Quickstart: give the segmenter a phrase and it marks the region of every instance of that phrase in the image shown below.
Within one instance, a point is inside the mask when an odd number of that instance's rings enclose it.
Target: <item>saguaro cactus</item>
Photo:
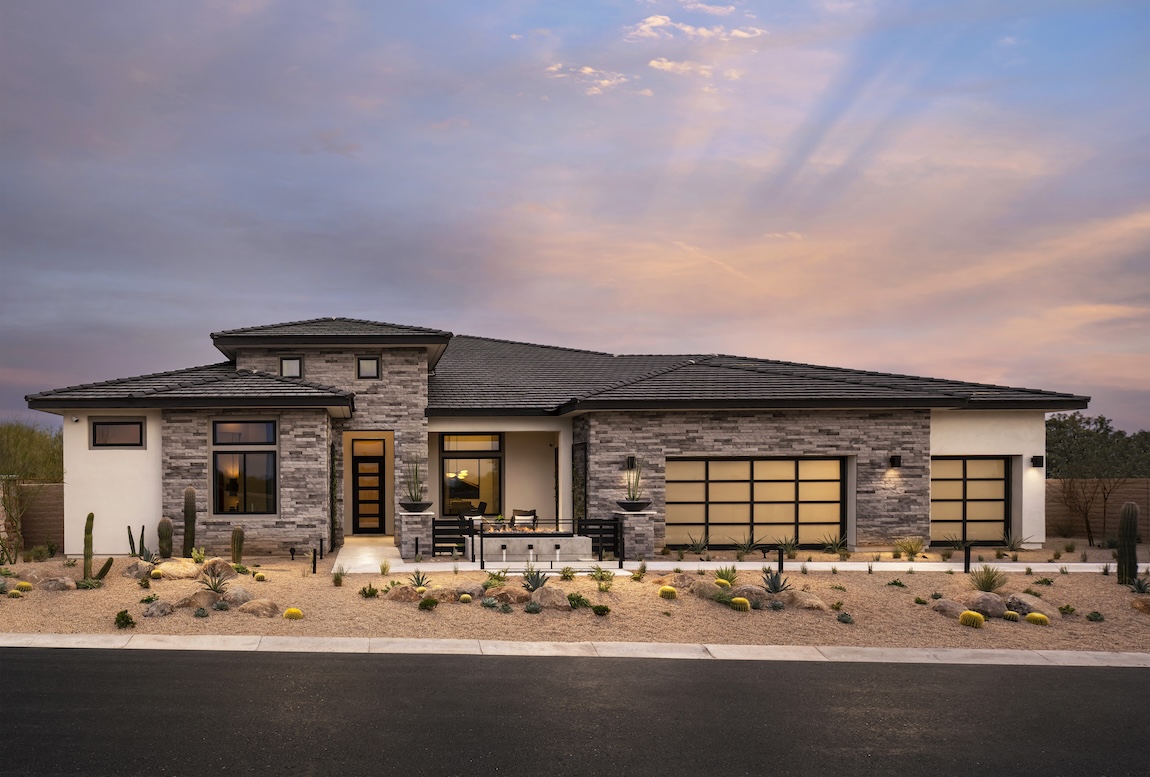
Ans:
[[[1125,502],[1122,507],[1120,515],[1118,541],[1117,575],[1119,584],[1128,585],[1132,583],[1137,575],[1136,545],[1137,541],[1137,528],[1139,513],[1138,504],[1131,502]]]
[[[196,506],[196,492],[194,487],[188,486],[184,492],[184,507],[183,511],[184,525],[182,556],[186,558],[191,558],[195,540]]]
[[[241,564],[242,560],[244,537],[244,530],[240,525],[233,528],[231,536],[231,555],[233,564]]]
[[[173,547],[173,525],[171,519],[165,516],[160,519],[157,527],[159,547],[159,553],[162,558],[171,558]]]
[[[84,535],[84,554],[83,575],[84,579],[90,579],[92,576],[93,534],[94,514],[90,512],[87,516],[85,524]]]

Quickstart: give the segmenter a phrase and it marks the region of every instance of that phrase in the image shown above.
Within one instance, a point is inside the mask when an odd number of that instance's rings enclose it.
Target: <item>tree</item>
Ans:
[[[1089,545],[1095,545],[1091,513],[1095,503],[1102,502],[1102,532],[1105,537],[1108,530],[1108,505],[1112,494],[1132,477],[1150,477],[1150,432],[1143,431],[1130,435],[1113,427],[1110,420],[1101,415],[1092,417],[1075,412],[1068,414],[1056,414],[1047,419],[1047,477],[1061,482],[1049,486],[1057,499],[1073,513],[1084,520]]]
[[[23,546],[23,516],[39,496],[44,483],[63,481],[63,448],[61,431],[14,421],[0,422],[0,513],[3,519],[0,525],[0,563],[11,563],[18,560]]]

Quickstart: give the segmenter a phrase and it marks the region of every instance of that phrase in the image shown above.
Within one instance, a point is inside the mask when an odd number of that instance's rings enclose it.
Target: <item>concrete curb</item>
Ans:
[[[27,634],[0,633],[0,648],[68,648],[264,652],[454,655],[707,660],[895,663],[1150,668],[1150,653],[1127,653],[1091,651],[935,648],[880,648],[841,646],[707,645],[698,644],[619,642],[516,642],[512,641],[381,638],[340,638],[249,636],[74,634]]]

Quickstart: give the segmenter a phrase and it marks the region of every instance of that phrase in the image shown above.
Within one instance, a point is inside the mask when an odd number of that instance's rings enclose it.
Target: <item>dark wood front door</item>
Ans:
[[[351,476],[352,480],[352,529],[355,534],[385,533],[386,502],[387,496],[384,468],[385,462],[385,440],[352,440]]]

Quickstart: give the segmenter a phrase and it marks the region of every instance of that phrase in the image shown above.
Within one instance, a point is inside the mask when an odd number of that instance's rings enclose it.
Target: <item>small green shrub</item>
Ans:
[[[358,592],[361,597],[366,599],[378,597],[379,591],[369,582],[368,584],[362,587]]]
[[[236,563],[231,565],[232,569],[239,575],[246,575],[250,574],[250,569],[241,563]]]
[[[159,596],[155,594],[149,594],[140,600],[139,604],[149,604],[158,600]]]
[[[974,611],[968,610],[961,613],[958,618],[960,624],[974,628],[982,628],[985,621],[984,615]]]
[[[867,574],[873,574],[873,563],[871,562],[867,562]]]
[[[948,548],[940,551],[940,556],[943,561],[948,561],[952,558],[953,554],[953,550]]]
[[[77,559],[73,558],[65,558],[63,562],[64,566],[69,568],[77,566]]]
[[[749,612],[751,608],[749,600],[743,597],[735,597],[730,600],[729,605],[731,609],[742,612]]]
[[[134,620],[127,610],[121,610],[115,614],[115,624],[118,629],[134,628],[136,624]]]
[[[1101,622],[1105,620],[1103,614],[1097,611],[1091,611],[1086,617],[1087,620],[1093,622]]]
[[[1054,560],[1060,560],[1062,553],[1062,551],[1058,550],[1054,550],[1052,556]]]
[[[228,611],[230,608],[228,602],[221,600],[216,602],[212,605],[212,609],[219,611]]]
[[[921,605],[925,605],[929,602],[927,600],[921,597],[916,596],[914,600],[915,603]]]
[[[936,591],[931,593],[931,599],[935,600],[939,600],[943,598],[943,594],[940,592]]]
[[[503,568],[502,570],[488,571],[486,580],[483,581],[482,585],[485,590],[491,588],[506,585],[508,570]]]
[[[848,625],[853,624],[854,620],[850,614],[846,612],[839,612],[836,618],[838,622]]]
[[[591,602],[586,597],[581,594],[576,592],[568,593],[567,597],[571,607],[574,609],[591,607]]]
[[[1032,569],[1029,565],[1025,569],[1024,574],[1028,576],[1032,575],[1033,574]]]
[[[659,590],[659,595],[660,597],[668,600],[677,598],[677,590],[671,586],[662,586]]]
[[[631,575],[631,579],[636,582],[641,582],[644,578],[647,572],[647,567],[645,561],[641,561],[639,566]]]
[[[1007,610],[1003,615],[1003,620],[1013,622],[1019,622],[1019,614],[1016,612]]]
[[[598,592],[605,593],[610,591],[613,585],[614,577],[610,577],[598,580],[597,585]]]
[[[1064,548],[1065,552],[1070,553],[1074,552],[1076,548],[1076,543],[1072,541],[1065,543]]]
[[[1058,570],[1060,574],[1064,575],[1068,575],[1069,574],[1069,570],[1067,566],[1060,566]]]
[[[570,581],[575,579],[576,573],[575,569],[569,566],[566,566],[561,569],[560,576],[561,580],[566,581]]]
[[[391,568],[391,563],[388,559],[380,562],[379,569],[381,577],[386,577],[390,574]]]
[[[1041,598],[1041,594],[1035,589],[1028,587],[1022,592],[1024,593],[1033,596],[1037,598]]]
[[[191,549],[191,557],[194,563],[201,564],[206,560],[206,546],[204,547]]]
[[[433,597],[423,597],[418,604],[418,608],[423,611],[431,611],[435,609],[439,603],[438,600]]]
[[[1052,586],[1054,581],[1050,578],[1040,578],[1033,581],[1035,585]]]
[[[512,606],[508,603],[504,603],[499,607],[499,611],[504,614],[509,614],[513,612]]]
[[[201,607],[194,610],[194,617],[199,618],[205,618],[209,617],[209,613],[207,609]]]
[[[831,584],[830,589],[844,592],[847,590],[844,585],[836,584]]]
[[[785,609],[785,605],[782,601],[776,600],[772,600],[768,606],[771,610],[776,611],[780,611]]]
[[[498,602],[495,598],[491,597],[485,597],[481,599],[481,604],[484,608],[493,609],[498,606]]]
[[[837,567],[832,565],[831,570],[830,570],[832,575],[837,575],[838,573]]]
[[[906,584],[902,582],[900,578],[895,578],[887,583],[886,585],[892,587],[906,588]]]
[[[894,547],[907,557],[908,560],[913,561],[918,555],[922,554],[924,546],[924,541],[922,537],[912,536],[908,536],[894,541]]]
[[[151,585],[150,578],[146,575],[137,579],[137,583],[140,588],[145,589],[150,589]]]
[[[1035,612],[1032,612],[1026,615],[1026,621],[1034,625],[1047,626],[1049,625],[1049,619],[1043,614]]]
[[[835,602],[830,605],[830,609],[834,611],[841,611],[844,603],[840,600]]]
[[[717,568],[714,572],[716,582],[723,581],[727,583],[727,587],[730,587],[735,581],[737,577],[737,569],[733,566],[721,567]]]
[[[526,603],[524,608],[525,612],[529,614],[540,614],[543,608],[538,602],[530,601]]]
[[[591,608],[593,613],[597,616],[603,617],[607,615],[610,611],[610,607],[606,605],[593,605]]]
[[[808,568],[804,562],[800,566],[800,574],[805,575],[809,574],[808,573]]]
[[[11,571],[8,567],[4,566],[0,566],[0,577],[10,578],[15,576],[15,573]]]
[[[968,576],[971,586],[976,590],[987,592],[995,592],[1001,589],[1006,585],[1007,577],[1005,573],[993,566],[985,565],[970,572]]]
[[[84,578],[76,581],[77,589],[90,590],[97,589],[103,586],[103,581],[99,579],[88,578]]]
[[[1064,616],[1072,615],[1076,612],[1076,608],[1071,605],[1072,604],[1067,603],[1058,607],[1061,614]]]

